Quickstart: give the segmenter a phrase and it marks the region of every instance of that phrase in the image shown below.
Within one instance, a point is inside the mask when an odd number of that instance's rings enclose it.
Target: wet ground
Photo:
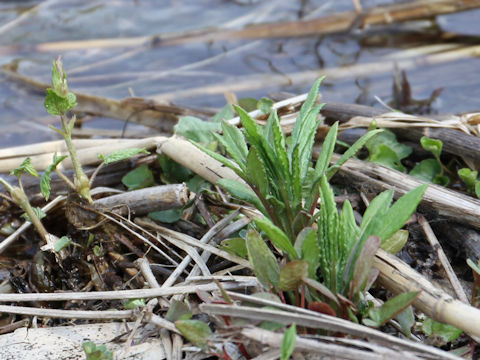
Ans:
[[[432,105],[432,111],[438,113],[454,113],[480,110],[480,86],[478,49],[480,30],[478,23],[479,10],[440,16],[434,21],[418,21],[367,29],[353,29],[347,33],[325,36],[208,41],[196,40],[170,44],[160,41],[143,41],[150,36],[159,34],[163,39],[210,28],[239,29],[251,24],[317,18],[355,9],[351,0],[329,1],[279,1],[174,0],[150,1],[47,0],[43,1],[1,1],[0,6],[0,65],[16,62],[20,73],[41,81],[49,82],[51,61],[62,54],[72,90],[100,96],[121,99],[134,95],[196,108],[219,109],[226,103],[224,92],[232,92],[239,98],[268,96],[273,92],[303,93],[309,89],[317,77],[328,74],[323,91],[325,101],[366,104],[380,106],[375,96],[387,102],[391,100],[394,64],[406,71],[414,98],[423,99],[439,88],[444,88]],[[32,143],[56,138],[58,134],[48,129],[47,124],[56,125],[58,120],[49,116],[43,108],[43,95],[0,75],[0,147]],[[93,117],[84,126],[92,128],[122,128],[122,121]],[[367,0],[361,2],[364,9],[377,7],[389,2]]]

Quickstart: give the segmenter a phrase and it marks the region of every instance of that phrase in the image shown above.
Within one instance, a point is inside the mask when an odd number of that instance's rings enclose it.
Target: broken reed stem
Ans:
[[[14,314],[21,315],[55,318],[81,319],[98,320],[112,320],[131,319],[139,312],[134,310],[98,311],[68,310],[38,308],[17,306],[0,305],[0,313]]]
[[[428,222],[423,215],[419,214],[417,218],[418,218],[418,222],[421,226],[426,236],[427,240],[437,254],[438,258],[443,266],[447,276],[456,294],[458,299],[467,304],[469,304],[468,298],[455,273],[445,253],[433,231]]]

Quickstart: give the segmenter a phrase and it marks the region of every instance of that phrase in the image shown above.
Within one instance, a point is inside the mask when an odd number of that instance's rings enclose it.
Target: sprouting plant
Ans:
[[[94,343],[89,341],[83,343],[82,346],[84,350],[86,357],[87,360],[112,360],[113,356],[112,352],[108,351],[105,345],[98,345],[98,346]]]
[[[90,192],[90,182],[83,170],[80,162],[78,159],[72,140],[72,132],[76,119],[75,115],[68,120],[67,112],[72,109],[77,105],[75,94],[69,91],[65,72],[60,57],[53,61],[52,68],[52,87],[47,89],[44,105],[48,113],[55,116],[60,116],[61,119],[62,129],[52,128],[63,136],[72,162],[75,174],[74,185],[76,190],[80,195],[91,203],[93,202]]]
[[[392,206],[393,190],[386,191],[373,200],[365,213],[361,226],[357,226],[350,203],[346,201],[340,214],[337,210],[332,190],[328,181],[343,163],[353,156],[372,136],[378,134],[381,130],[370,131],[349,148],[334,165],[330,165],[338,130],[338,122],[332,126],[326,137],[314,168],[311,162],[312,149],[317,128],[320,124],[319,113],[322,105],[315,105],[321,78],[314,85],[300,111],[290,139],[285,138],[276,112],[272,111],[265,126],[258,125],[243,109],[236,107],[243,126],[244,132],[224,121],[222,125],[223,136],[216,134],[217,139],[225,148],[232,161],[196,143],[198,147],[234,171],[244,182],[224,179],[217,182],[235,197],[254,204],[266,217],[254,219],[256,229],[262,231],[290,261],[281,270],[274,255],[256,230],[250,229],[246,236],[247,252],[257,277],[264,286],[282,295],[282,291],[294,291],[298,299],[298,289],[305,284],[312,288],[311,297],[317,291],[330,301],[337,309],[341,306],[338,296],[357,302],[361,299],[361,295],[372,281],[371,263],[378,247],[400,229],[416,208],[424,193],[426,185],[413,190],[401,198]],[[316,214],[319,197],[321,201],[320,211]],[[300,304],[305,300],[303,295]]]

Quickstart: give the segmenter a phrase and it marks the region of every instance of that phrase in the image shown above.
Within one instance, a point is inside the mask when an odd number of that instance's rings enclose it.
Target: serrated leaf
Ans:
[[[442,150],[443,144],[441,140],[435,139],[430,138],[426,136],[422,136],[421,140],[420,138],[420,143],[423,148],[427,151],[431,152],[435,157],[439,161],[440,157]]]
[[[76,95],[73,93],[69,92],[67,96],[67,104],[68,110],[70,110],[76,107],[77,105]]]
[[[70,109],[72,104],[70,99],[59,96],[53,89],[49,88],[46,91],[46,95],[44,103],[44,106],[48,113],[54,116],[61,115],[65,114]]]
[[[155,183],[153,174],[146,163],[130,171],[122,177],[121,181],[129,190],[133,190],[140,189],[154,185]]]
[[[411,305],[420,294],[420,291],[413,291],[411,292],[403,293],[396,296],[392,298],[387,301],[381,306],[376,308],[370,309],[368,313],[369,317],[373,324],[368,324],[373,326],[379,327],[383,325],[387,322],[395,317],[401,312]]]
[[[264,164],[261,159],[256,148],[252,146],[248,154],[246,171],[247,175],[248,182],[256,188],[259,192],[265,196],[269,193],[269,187],[267,175]]]
[[[397,254],[405,245],[408,240],[409,233],[407,230],[403,230],[401,229],[396,232],[391,236],[383,241],[381,245],[381,248],[386,251],[392,254]]]
[[[70,238],[66,236],[63,236],[55,242],[54,247],[54,251],[58,253],[59,252],[64,249],[72,242]]]
[[[291,355],[292,355],[295,348],[296,340],[296,327],[295,323],[291,323],[293,324],[285,331],[282,341],[281,350],[281,360],[285,360],[289,359]]]
[[[317,270],[320,263],[320,249],[317,240],[316,236],[316,232],[310,228],[306,228],[298,235],[301,236],[304,230],[308,231],[301,246],[301,254],[303,255],[300,257],[308,263],[308,273],[310,278],[315,279]],[[297,243],[294,244],[297,245]]]
[[[304,119],[314,106],[317,101],[319,92],[319,88],[321,83],[325,78],[325,76],[323,76],[316,80],[316,81],[309,92],[307,98],[303,104],[297,117],[297,120],[292,131],[292,147],[299,143],[298,139],[302,125],[303,125],[301,120]],[[293,153],[293,148],[289,154],[290,158]]]
[[[269,219],[265,218],[254,218],[255,224],[264,232],[265,232],[274,245],[284,252],[288,255],[290,259],[298,259],[298,255],[296,251],[291,242],[285,233],[278,227],[273,224]]]
[[[237,163],[239,165],[245,164],[247,159],[248,151],[247,145],[243,133],[237,127],[232,125],[226,121],[222,121],[222,126],[223,138],[225,141],[224,145],[227,151],[230,155]]]
[[[256,146],[259,150],[262,146],[262,137],[261,135],[262,131],[259,126],[250,116],[247,112],[240,107],[234,106],[235,110],[236,110],[240,117],[241,122],[245,131],[245,135],[251,146]]]
[[[322,150],[317,160],[315,168],[315,179],[319,179],[326,171],[330,165],[330,161],[333,154],[334,149],[336,141],[338,130],[338,122],[336,122],[330,129],[326,136],[322,146]]]
[[[175,320],[175,326],[186,339],[206,351],[208,348],[207,339],[211,336],[212,332],[208,325],[204,322],[197,320]]]
[[[33,166],[32,166],[30,157],[27,157],[22,163],[20,166],[13,170],[12,170],[10,174],[19,177],[24,173],[30,174],[31,175],[35,177],[38,177],[38,173]]]
[[[105,157],[102,157],[103,161],[105,165],[112,163],[130,158],[139,154],[150,154],[146,149],[134,148],[129,148],[127,149],[122,149],[111,153]]]
[[[260,283],[268,289],[272,288],[277,289],[279,281],[280,270],[276,259],[272,252],[255,230],[251,229],[247,231],[246,242],[249,260],[252,265],[255,274]]]
[[[40,220],[46,217],[46,214],[41,208],[37,207],[32,207],[32,209],[38,219],[40,219]],[[32,222],[30,218],[27,213],[24,213],[20,216],[23,218],[27,221]]]
[[[247,251],[245,239],[241,238],[232,238],[224,240],[220,243],[220,248],[232,254],[245,258],[247,257]]]
[[[297,290],[302,283],[304,278],[308,277],[308,263],[303,260],[294,260],[287,263],[280,271],[279,281],[278,288],[283,291],[290,291]]]

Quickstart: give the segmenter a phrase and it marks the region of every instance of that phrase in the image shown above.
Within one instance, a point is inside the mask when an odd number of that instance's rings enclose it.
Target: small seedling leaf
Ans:
[[[31,161],[30,157],[27,157],[22,163],[20,166],[13,170],[12,170],[10,174],[15,176],[18,177],[25,173],[29,174],[35,177],[38,177],[38,173],[35,169],[31,163]]]
[[[32,207],[33,212],[34,212],[36,217],[41,220],[42,219],[47,216],[46,215],[46,214],[41,208],[37,207]],[[20,216],[23,218],[27,221],[31,222],[31,220],[27,213],[25,213]]]
[[[460,178],[465,184],[466,185],[469,192],[473,192],[477,183],[478,171],[475,170],[475,171],[468,168],[463,168],[457,171]]]
[[[104,345],[97,346],[95,343],[91,342],[84,342],[82,345],[84,351],[86,356],[86,360],[113,360],[113,353],[107,350],[106,346]]]
[[[126,148],[128,149],[123,149],[116,151],[113,152],[106,156],[102,156],[101,158],[103,161],[105,165],[112,163],[130,158],[139,154],[150,154],[146,149],[134,148]]]
[[[208,349],[207,339],[211,336],[212,332],[208,325],[204,322],[197,320],[178,320],[174,322],[176,327],[184,337],[195,345],[203,349],[204,350]]]
[[[192,140],[191,141],[192,145],[193,144],[201,150],[225,166],[231,169],[239,176],[243,179],[245,179],[245,175],[241,169],[231,161],[225,157],[217,153],[198,143]]]
[[[295,349],[296,337],[296,326],[294,322],[285,332],[283,338],[281,348],[281,360],[288,360],[293,353],[294,349]]]
[[[442,338],[446,342],[444,343],[450,342],[455,340],[459,337],[462,332],[463,331],[451,325],[441,323],[434,320],[430,318],[426,318],[422,325],[422,329],[425,334],[429,336],[435,335]]]
[[[261,112],[265,114],[269,114],[271,112],[273,104],[275,103],[271,99],[264,97],[263,96],[259,102],[258,100],[257,107]]]
[[[336,122],[330,129],[323,143],[321,153],[317,160],[315,168],[315,179],[319,179],[326,171],[330,165],[330,161],[333,153],[336,141],[338,130],[338,122]]]
[[[141,298],[137,298],[139,299],[130,299],[123,302],[123,307],[128,310],[135,309],[139,307],[143,307],[146,306],[145,299]]]
[[[313,279],[316,278],[316,274],[318,267],[320,263],[319,259],[320,257],[320,250],[316,236],[316,232],[309,228],[304,228],[299,235],[299,237],[305,235],[302,244],[301,242],[301,258],[308,263],[308,271],[309,277]],[[297,236],[297,241],[295,244],[296,246],[299,240]],[[297,253],[300,253],[300,251],[297,250]],[[305,234],[305,230],[308,233]]]
[[[54,251],[58,253],[59,252],[64,249],[72,242],[70,238],[66,236],[63,236],[55,242],[54,247]]]
[[[181,219],[183,214],[183,209],[169,209],[167,210],[162,210],[149,213],[148,216],[149,217],[154,220],[164,223],[174,223]]]
[[[251,229],[247,231],[246,243],[249,260],[253,267],[254,272],[260,283],[262,283],[267,289],[278,288],[280,270],[276,259],[272,252],[260,236],[255,230]]]
[[[421,145],[425,150],[430,152],[434,155],[437,160],[439,161],[442,150],[443,144],[441,140],[435,139],[430,138],[426,136],[423,136],[420,140]]]
[[[130,171],[124,176],[123,176],[121,180],[124,185],[127,186],[128,190],[133,190],[140,189],[154,185],[155,181],[154,182],[154,177],[148,165],[144,164]]]
[[[220,248],[228,252],[246,259],[248,253],[247,250],[246,246],[245,239],[241,238],[232,238],[224,240],[220,243]]]
[[[368,313],[371,320],[375,326],[379,327],[383,325],[390,320],[397,316],[401,312],[411,305],[420,294],[420,291],[413,291],[411,292],[403,293],[396,296],[392,298],[385,302],[382,306],[375,308],[370,309]]]
[[[247,98],[242,98],[238,100],[238,105],[243,109],[248,112],[250,112],[255,110],[258,108],[258,104],[259,102],[256,98],[250,97],[245,97]]]
[[[399,323],[403,332],[407,337],[411,337],[411,329],[415,323],[415,317],[414,313],[413,308],[412,306],[408,306],[406,309],[399,313],[396,317],[396,319]]]
[[[47,92],[44,103],[45,108],[49,114],[55,116],[62,115],[72,108],[72,99],[66,98],[59,96],[53,89],[49,88],[45,91]]]
[[[415,177],[424,181],[433,182],[436,176],[442,172],[441,166],[436,159],[427,159],[423,160],[412,169],[409,174],[414,177]]]
[[[274,245],[278,247],[281,250],[288,254],[290,259],[298,259],[298,255],[295,249],[289,239],[287,235],[278,227],[274,225],[271,221],[266,218],[255,218],[254,220],[256,225],[264,232],[265,232]]]

